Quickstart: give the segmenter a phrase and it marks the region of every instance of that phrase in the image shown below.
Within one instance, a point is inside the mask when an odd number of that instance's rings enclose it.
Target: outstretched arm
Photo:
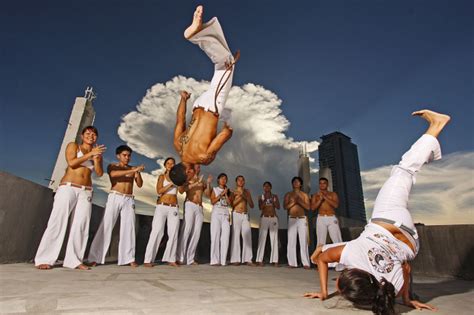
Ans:
[[[403,271],[404,284],[398,295],[401,295],[403,300],[404,304],[410,307],[412,307],[418,310],[426,309],[435,311],[438,309],[437,308],[431,305],[422,303],[420,301],[414,300],[411,299],[409,290],[410,286],[410,278],[411,268],[410,266],[407,262],[402,265]]]
[[[314,252],[311,257],[313,263],[317,264],[320,281],[321,292],[313,292],[305,293],[304,296],[310,298],[320,298],[322,301],[328,297],[328,291],[327,286],[328,282],[328,263],[334,262],[338,262],[340,259],[343,248],[344,249],[345,245],[338,246],[330,248],[323,252],[322,251],[323,245],[319,245]]]
[[[174,133],[174,147],[177,152],[180,153],[182,148],[182,144],[180,141],[180,137],[182,134],[186,129],[186,107],[187,101],[189,98],[191,94],[185,91],[181,91],[180,96],[181,94],[181,97],[177,112],[177,117]]]

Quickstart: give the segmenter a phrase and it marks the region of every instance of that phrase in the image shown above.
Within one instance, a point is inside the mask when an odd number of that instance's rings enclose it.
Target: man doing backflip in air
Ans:
[[[186,180],[186,170],[196,164],[209,165],[215,158],[217,153],[225,143],[232,135],[232,128],[227,124],[230,117],[230,111],[225,109],[225,103],[231,87],[235,63],[240,57],[239,51],[234,57],[228,46],[218,20],[216,16],[206,23],[202,23],[203,7],[199,5],[195,10],[192,23],[184,32],[185,38],[197,45],[207,54],[214,64],[214,74],[208,90],[201,95],[194,101],[192,120],[186,129],[186,104],[191,94],[185,91],[180,92],[181,98],[177,112],[177,118],[174,135],[174,146],[181,158],[181,163],[177,164],[170,173],[171,180],[178,186],[182,185]],[[219,119],[224,121],[223,129],[217,134],[217,128]]]

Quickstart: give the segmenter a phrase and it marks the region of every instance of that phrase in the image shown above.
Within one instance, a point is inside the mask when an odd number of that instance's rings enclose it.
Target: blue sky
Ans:
[[[74,99],[82,95],[86,85],[93,85],[99,94],[95,104],[97,114],[95,124],[100,130],[99,142],[108,145],[107,160],[113,160],[113,148],[124,142],[116,135],[123,116],[132,111],[154,84],[167,82],[177,75],[208,81],[213,71],[206,56],[181,37],[197,3],[204,3],[206,19],[218,15],[231,48],[243,52],[233,82],[237,87],[251,82],[275,93],[282,102],[280,108],[291,124],[285,133],[296,140],[318,141],[320,136],[337,130],[349,135],[358,146],[362,171],[395,163],[401,154],[425,128],[424,123],[409,116],[412,111],[426,107],[449,113],[454,119],[441,138],[444,153],[472,152],[474,148],[473,128],[474,108],[473,72],[474,3],[470,1],[297,1],[276,3],[271,1],[28,1],[2,1],[0,8],[0,69],[1,143],[4,150],[0,162],[1,169],[43,184],[51,173]],[[135,161],[156,169],[155,161],[136,154]]]

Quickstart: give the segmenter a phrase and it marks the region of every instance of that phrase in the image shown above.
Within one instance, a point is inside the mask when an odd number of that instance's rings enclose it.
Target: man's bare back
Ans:
[[[217,130],[219,116],[211,112],[198,107],[194,109],[191,121],[186,129],[186,103],[190,96],[186,91],[182,91],[180,103],[178,107],[176,124],[174,138],[174,147],[179,154],[182,162],[192,164],[201,164],[208,165],[214,160],[217,153],[227,140],[231,139],[232,133],[232,129],[226,123],[218,135]]]

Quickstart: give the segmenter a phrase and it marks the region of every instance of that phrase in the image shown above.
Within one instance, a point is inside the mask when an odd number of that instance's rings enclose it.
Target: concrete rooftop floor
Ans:
[[[96,267],[89,271],[81,271],[58,268],[47,271],[35,270],[33,264],[0,264],[0,314],[26,313],[31,314],[227,314],[233,313],[245,314],[370,314],[370,312],[353,309],[348,302],[336,296],[325,301],[311,300],[302,297],[303,292],[319,290],[319,283],[315,270],[291,269],[284,267],[256,267],[240,266],[212,267],[208,265],[173,267],[161,265],[150,268],[119,267],[112,264]],[[415,277],[415,292],[428,302],[438,307],[439,311],[432,314],[474,314],[474,282],[446,278],[440,279]],[[397,311],[404,313],[416,314],[420,312],[398,305]],[[335,281],[330,281],[330,293],[334,290]],[[338,273],[332,271],[329,279],[334,279]]]

